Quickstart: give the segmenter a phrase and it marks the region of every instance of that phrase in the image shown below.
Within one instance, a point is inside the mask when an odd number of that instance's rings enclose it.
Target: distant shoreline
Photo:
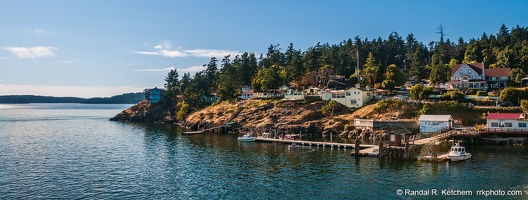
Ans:
[[[128,93],[120,95],[116,95],[111,97],[98,97],[90,98],[68,97],[57,97],[49,96],[27,95],[8,95],[0,96],[0,104],[19,104],[42,103],[69,103],[92,104],[135,104],[145,99],[144,94],[145,93],[140,92],[136,93]]]

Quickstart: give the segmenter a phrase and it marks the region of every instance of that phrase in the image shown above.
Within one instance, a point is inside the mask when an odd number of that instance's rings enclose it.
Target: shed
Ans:
[[[450,115],[421,115],[418,120],[419,121],[420,133],[429,133],[450,129],[453,127],[454,120],[452,116]]]

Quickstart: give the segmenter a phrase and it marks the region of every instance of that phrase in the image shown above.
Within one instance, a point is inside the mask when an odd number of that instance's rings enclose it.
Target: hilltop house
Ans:
[[[289,100],[303,100],[304,98],[303,92],[290,88],[284,92],[284,99]]]
[[[251,86],[243,86],[242,89],[242,95],[238,97],[239,99],[246,100],[252,98],[255,93],[253,89],[252,90]]]
[[[274,90],[271,89],[263,92],[258,92],[254,93],[253,98],[260,99],[268,99],[279,98],[283,98],[284,96],[284,94],[282,93],[280,93]]]
[[[361,107],[369,102],[373,97],[373,91],[362,90],[357,88],[350,88],[346,90],[329,90],[322,92],[321,97],[322,100],[333,100],[349,108],[357,108]]]
[[[465,63],[461,64],[454,65],[452,69],[450,81],[446,83],[447,89],[481,89],[485,90],[497,88],[502,88],[506,87],[509,78],[510,68],[505,68],[485,69],[484,63]]]
[[[146,89],[144,90],[145,94],[145,99],[149,101],[151,103],[158,103],[162,98],[164,94],[167,90],[165,89],[160,89],[156,87],[151,89]]]
[[[453,127],[454,120],[452,116],[450,115],[421,115],[418,120],[419,123],[420,133],[429,133],[450,129]]]
[[[508,132],[528,132],[528,126],[527,128],[528,120],[526,114],[520,113],[489,113],[487,117],[486,116],[487,123],[487,127],[489,131]]]
[[[305,96],[321,97],[320,96],[323,90],[319,88],[315,87],[310,87],[310,88],[303,90],[304,97]]]

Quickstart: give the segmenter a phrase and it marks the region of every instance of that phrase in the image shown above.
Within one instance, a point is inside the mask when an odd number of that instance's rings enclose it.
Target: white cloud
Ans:
[[[165,72],[165,71],[167,72],[173,69],[175,69],[174,67],[171,67],[167,68],[159,68],[143,69],[137,69],[132,71],[145,72]]]
[[[43,34],[49,34],[47,35],[51,34],[50,32],[39,29],[22,29],[22,31],[30,33]]]
[[[161,56],[174,58],[175,57],[208,57],[206,58],[214,57],[221,58],[228,55],[232,55],[232,56],[241,54],[237,51],[224,50],[204,49],[177,50],[171,50],[172,46],[169,41],[165,41],[160,44],[156,45],[152,47],[156,51],[138,51],[135,53],[146,55],[157,55]],[[145,45],[148,46],[150,45]]]
[[[22,47],[8,47],[2,48],[5,50],[10,52],[14,54],[19,58],[35,58],[48,57],[55,56],[55,54],[54,50],[59,49],[55,47],[47,47],[39,46],[37,47],[28,47],[30,48]]]
[[[179,73],[189,73],[193,75],[198,72],[201,71],[205,70],[207,68],[203,66],[191,66],[191,67],[179,69],[178,70]]]
[[[187,57],[188,55],[184,52],[179,51],[175,50],[171,51],[172,50],[159,50],[160,55],[167,57]]]
[[[221,58],[228,55],[232,55],[232,56],[241,54],[239,53],[241,52],[235,51],[221,50],[203,49],[196,49],[192,50],[186,50],[185,52],[197,57],[212,57]]]
[[[143,72],[168,72],[171,70],[176,69],[177,71],[182,77],[183,73],[189,73],[193,75],[198,72],[206,69],[206,67],[202,66],[190,66],[192,67],[184,68],[177,68],[173,67],[163,68],[159,68],[141,69],[137,69],[132,71]]]
[[[39,95],[46,96],[69,97],[80,97],[84,98],[97,97],[108,97],[125,93],[136,92],[141,92],[148,87],[125,86],[77,86],[55,85],[18,85],[0,84],[0,94],[5,95]]]

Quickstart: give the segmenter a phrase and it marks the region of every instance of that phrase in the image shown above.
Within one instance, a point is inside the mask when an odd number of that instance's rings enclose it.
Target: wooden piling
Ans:
[[[359,151],[360,153],[360,143],[359,139],[356,139],[355,141],[354,154],[357,158],[358,157],[360,156]]]

